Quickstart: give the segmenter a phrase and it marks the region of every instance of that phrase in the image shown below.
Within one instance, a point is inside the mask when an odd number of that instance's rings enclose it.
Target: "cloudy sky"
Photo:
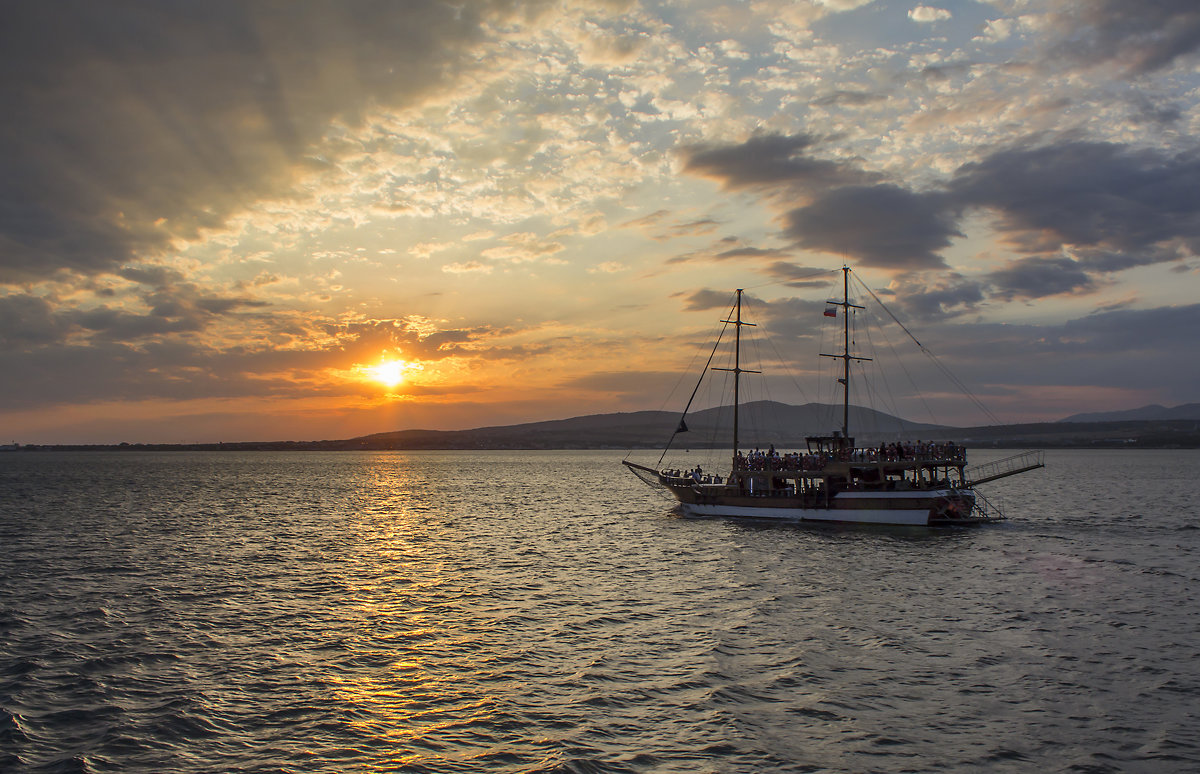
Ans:
[[[1005,422],[1052,420],[1077,412],[1200,401],[1200,9],[1194,0],[669,0],[314,2],[8,2],[0,19],[0,374],[0,440],[27,443],[341,438],[402,428],[459,428],[659,407],[698,354],[739,286],[768,341],[765,368],[808,392],[791,396],[778,381],[770,396],[795,403],[829,396],[816,354],[829,341],[821,311],[845,262],[979,400]],[[896,381],[896,410],[918,420],[983,425],[946,378],[921,383]]]

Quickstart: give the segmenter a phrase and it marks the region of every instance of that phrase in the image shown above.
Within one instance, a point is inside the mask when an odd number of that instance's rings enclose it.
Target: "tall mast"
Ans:
[[[742,326],[756,327],[753,323],[743,322],[741,318],[741,306],[743,289],[736,289],[735,317],[733,320],[725,319],[723,323],[735,325],[735,363],[733,368],[713,368],[712,370],[732,372],[734,376],[733,419],[733,437],[732,441],[733,453],[737,454],[739,450],[739,411],[740,399],[739,395],[740,377],[741,373],[761,373],[760,371],[740,369],[740,332]]]
[[[864,309],[865,307],[849,303],[848,286],[848,278],[850,271],[849,266],[843,266],[843,299],[839,301],[828,301],[827,304],[842,307],[844,345],[842,354],[829,354],[821,353],[821,356],[841,359],[843,363],[843,378],[838,380],[843,386],[843,415],[842,432],[843,438],[849,439],[848,424],[849,397],[850,391],[850,361],[870,361],[870,358],[854,356],[849,353],[849,309]]]

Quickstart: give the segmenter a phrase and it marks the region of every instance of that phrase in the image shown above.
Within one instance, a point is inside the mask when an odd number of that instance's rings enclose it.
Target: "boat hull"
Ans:
[[[842,492],[834,496],[828,507],[816,507],[791,497],[759,497],[727,496],[704,492],[702,488],[674,490],[684,515],[697,518],[723,517],[796,522],[814,522],[914,526],[928,526],[982,523],[993,519],[972,515],[974,500],[973,493],[956,490],[934,490],[907,492]]]

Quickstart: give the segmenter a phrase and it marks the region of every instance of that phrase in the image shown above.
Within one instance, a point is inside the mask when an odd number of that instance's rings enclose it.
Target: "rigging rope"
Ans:
[[[695,387],[681,415],[679,423],[667,443],[657,464],[661,464],[675,438],[681,430],[686,428],[684,420],[698,392],[722,338],[730,323],[726,322],[721,329]],[[731,305],[731,314],[734,309]],[[726,318],[732,315],[727,313]]]
[[[960,391],[995,425],[1003,424],[938,358],[915,337],[912,333],[863,281],[855,275],[855,280],[909,337],[946,377],[951,380]]]
[[[894,399],[896,392],[890,385],[887,368],[880,367],[875,370],[883,384],[883,393],[876,390],[874,382],[870,382],[872,394],[876,395],[889,414],[899,419],[901,413]],[[878,326],[879,331],[892,354],[904,371],[903,362],[899,357],[886,332],[882,326]],[[866,332],[869,348],[873,356],[879,351],[875,346],[871,330],[871,325],[867,323],[864,327]],[[896,429],[888,428],[886,435],[897,436]]]

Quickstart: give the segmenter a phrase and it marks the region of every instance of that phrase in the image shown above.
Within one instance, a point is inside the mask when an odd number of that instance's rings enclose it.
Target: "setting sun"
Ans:
[[[386,360],[378,364],[367,368],[366,372],[372,379],[390,388],[394,388],[404,381],[406,371],[413,367],[409,363],[399,360]]]

